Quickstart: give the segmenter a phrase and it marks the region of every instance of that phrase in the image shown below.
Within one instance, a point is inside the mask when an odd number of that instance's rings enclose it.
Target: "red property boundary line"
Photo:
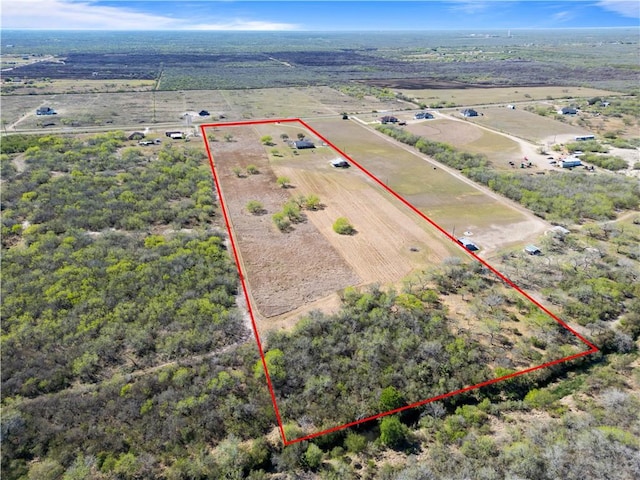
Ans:
[[[420,406],[456,395],[500,382],[518,376],[585,356],[599,351],[599,349],[501,273],[483,259],[460,244],[454,236],[445,230],[362,166],[334,145],[300,118],[289,118],[287,119],[272,119],[206,124],[200,126],[223,215],[228,231],[233,253],[255,336],[280,432],[285,446],[351,427],[389,415]],[[462,249],[466,254],[471,256],[496,275],[504,282],[514,289],[586,345],[588,350],[516,372],[420,401],[401,407],[301,437],[289,440],[286,437],[274,390],[268,370],[262,345],[256,323],[244,274],[242,268],[226,205],[223,196],[214,160],[206,134],[205,128],[260,125],[261,124],[277,124],[279,123],[297,123],[303,126],[332,148],[336,152],[347,159],[381,187],[430,224]]]

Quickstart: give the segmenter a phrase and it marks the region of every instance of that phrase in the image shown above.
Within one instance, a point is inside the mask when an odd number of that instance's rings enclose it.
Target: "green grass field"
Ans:
[[[410,147],[404,148],[389,142],[384,138],[369,130],[353,122],[326,119],[314,121],[310,124],[326,137],[326,138],[395,191],[401,195],[444,228],[449,230],[457,225],[465,228],[472,225],[480,230],[499,225],[505,226],[525,220],[524,214],[494,199],[463,180],[428,162],[411,151]]]

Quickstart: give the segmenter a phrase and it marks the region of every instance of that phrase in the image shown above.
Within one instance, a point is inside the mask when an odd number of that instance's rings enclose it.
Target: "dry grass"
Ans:
[[[326,119],[311,122],[312,126],[338,147],[447,231],[460,235],[465,231],[473,231],[474,237],[485,253],[502,245],[524,242],[546,229],[545,222],[512,206],[509,202],[474,185],[455,172],[432,163],[424,156],[416,153],[412,147],[389,141],[388,137],[368,129],[354,122]],[[453,127],[450,132],[458,131]],[[463,132],[464,138],[470,138]]]
[[[9,95],[33,95],[56,94],[99,93],[115,93],[113,92],[126,93],[148,91],[154,90],[155,84],[155,80],[149,80],[126,79],[120,80],[116,79],[102,80],[76,79],[50,79],[46,80],[29,81],[29,83],[15,82],[3,82],[3,90],[11,90],[6,92]]]
[[[512,110],[502,107],[490,107],[477,110],[484,115],[469,120],[470,123],[474,123],[527,140],[533,143],[540,144],[555,136],[571,135],[572,136],[589,134],[592,133],[583,127],[566,122],[562,122],[549,117],[545,117],[519,108]]]
[[[619,93],[604,90],[580,87],[560,86],[546,86],[544,87],[510,87],[455,89],[403,90],[397,90],[406,96],[429,105],[452,102],[458,105],[471,105],[524,102],[534,100],[556,99],[578,97],[612,96]]]

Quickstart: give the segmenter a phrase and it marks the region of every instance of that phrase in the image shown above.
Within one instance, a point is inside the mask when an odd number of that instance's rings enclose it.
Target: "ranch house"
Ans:
[[[298,140],[300,141],[295,141],[293,142],[293,146],[297,149],[306,149],[315,148],[315,146],[312,142],[305,140]]]
[[[579,112],[578,111],[575,107],[563,107],[557,111],[558,114],[563,115],[575,115]]]
[[[465,117],[475,117],[479,115],[477,111],[473,109],[465,109],[461,111],[461,114]]]

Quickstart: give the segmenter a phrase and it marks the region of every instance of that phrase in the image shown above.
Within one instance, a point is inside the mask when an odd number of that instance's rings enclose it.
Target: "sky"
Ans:
[[[172,0],[137,1],[133,0],[0,0],[0,27],[4,29],[111,30],[220,30],[257,31],[328,31],[437,30],[452,29],[469,30],[608,27],[640,27],[640,0],[418,0],[316,1]]]

